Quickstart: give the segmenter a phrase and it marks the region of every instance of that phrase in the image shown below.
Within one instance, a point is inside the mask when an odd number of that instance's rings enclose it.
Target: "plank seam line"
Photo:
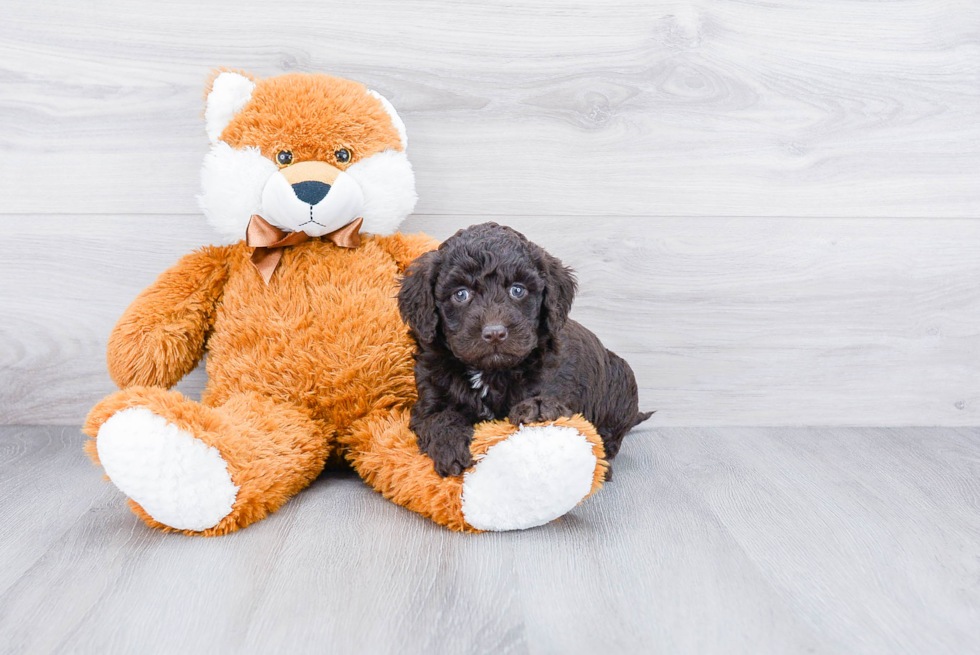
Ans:
[[[980,220],[980,214],[968,216],[957,215],[949,216],[877,215],[872,216],[858,215],[795,215],[779,214],[775,215],[755,214],[740,215],[700,214],[696,215],[672,214],[549,214],[516,213],[510,214],[476,213],[470,214],[453,212],[449,213],[414,213],[408,218],[441,217],[455,217],[459,218],[474,217],[497,218],[560,218],[583,219],[605,218],[670,219],[703,219],[730,220],[749,219],[800,220],[960,220],[967,221]],[[204,218],[200,214],[194,213],[99,212],[56,212],[10,213],[0,212],[0,217],[9,218],[42,216],[61,217],[124,217],[147,216],[189,217]]]

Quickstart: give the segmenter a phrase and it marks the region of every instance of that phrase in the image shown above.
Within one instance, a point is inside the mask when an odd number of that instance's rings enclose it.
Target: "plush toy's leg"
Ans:
[[[471,450],[475,463],[462,477],[442,478],[435,473],[431,460],[418,450],[414,434],[408,428],[408,412],[393,411],[356,422],[350,434],[338,438],[347,445],[348,458],[363,479],[392,501],[456,531],[499,531],[530,528],[544,524],[565,514],[601,487],[606,468],[601,438],[591,424],[579,416],[560,419],[551,424],[516,427],[504,421],[477,425]]]
[[[237,394],[218,407],[207,407],[174,392],[157,388],[135,387],[108,396],[90,412],[83,431],[91,438],[85,448],[94,461],[104,467],[107,477],[130,498],[131,509],[150,526],[164,530],[211,536],[235,531],[279,509],[291,497],[306,486],[321,472],[332,442],[332,432],[297,409],[277,403],[254,394]]]

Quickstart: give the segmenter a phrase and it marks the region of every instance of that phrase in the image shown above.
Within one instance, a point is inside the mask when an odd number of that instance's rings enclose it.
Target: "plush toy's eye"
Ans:
[[[283,166],[287,166],[291,164],[293,159],[293,156],[291,152],[287,150],[282,150],[277,153],[276,159],[279,165]]]
[[[471,293],[468,289],[464,288],[460,288],[453,293],[453,298],[456,302],[461,303],[465,302],[470,299]]]
[[[334,153],[336,158],[338,162],[343,163],[347,163],[351,158],[351,153],[345,148],[341,148]]]
[[[518,299],[522,298],[526,294],[526,289],[523,285],[519,284],[515,284],[510,287],[509,293],[512,298]]]

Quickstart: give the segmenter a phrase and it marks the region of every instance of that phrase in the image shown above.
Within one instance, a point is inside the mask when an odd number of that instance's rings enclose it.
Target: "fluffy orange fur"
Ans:
[[[440,478],[429,458],[421,454],[408,425],[408,410],[416,400],[412,345],[395,303],[397,280],[412,260],[438,244],[426,235],[365,236],[360,247],[346,250],[321,237],[283,250],[281,262],[267,285],[250,261],[251,249],[242,242],[228,246],[206,247],[182,258],[139,295],[122,316],[109,339],[107,368],[122,390],[104,399],[90,412],[84,427],[87,453],[98,463],[96,440],[100,428],[115,412],[141,406],[218,450],[238,491],[231,513],[210,529],[185,534],[221,535],[241,528],[275,511],[319,474],[328,459],[344,457],[367,482],[389,499],[454,530],[473,531],[462,514],[462,478]],[[398,133],[380,102],[357,83],[321,75],[286,75],[257,82],[252,98],[224,129],[221,138],[234,147],[256,146],[271,160],[279,150],[291,150],[295,161],[322,160],[341,168],[386,148],[401,149]],[[169,389],[196,366],[207,350],[208,383],[200,403]],[[477,426],[472,448],[476,460],[517,429],[508,423],[487,423]],[[577,417],[557,422],[577,428],[591,441],[597,460],[593,491],[600,487],[606,467],[600,438],[587,420]],[[157,522],[132,500],[132,510],[153,528],[176,531]],[[353,153],[350,162],[337,162],[334,152],[343,147]]]
[[[415,401],[412,346],[395,304],[397,279],[411,260],[438,244],[424,235],[367,236],[359,249],[344,249],[320,238],[285,250],[279,267],[267,286],[249,261],[250,250],[243,243],[222,247],[207,247],[184,257],[138,297],[121,317],[109,341],[108,362],[112,377],[124,390],[108,397],[92,410],[83,429],[92,439],[87,450],[97,463],[94,438],[107,418],[127,407],[144,407],[219,450],[227,462],[232,480],[240,489],[231,514],[201,535],[218,535],[239,529],[275,511],[319,474],[332,450],[345,457],[365,480],[391,500],[454,530],[473,531],[461,512],[462,478],[441,478],[435,473],[431,460],[420,453],[408,425],[408,410]],[[198,362],[207,343],[208,384],[200,404],[168,389]],[[476,457],[517,429],[506,422],[479,425],[472,448]],[[589,423],[579,417],[561,420],[588,435],[598,459],[594,489],[601,484],[604,468],[601,440]],[[134,511],[152,527],[171,530],[156,522],[131,500]]]
[[[408,428],[408,408],[371,416],[356,423],[349,439],[344,439],[348,458],[364,480],[390,500],[453,530],[469,532],[480,532],[465,522],[462,512],[463,477],[439,478],[429,457],[420,457],[414,434]],[[607,467],[601,438],[591,424],[581,416],[561,418],[552,424],[576,428],[591,442],[598,463],[594,473],[590,495],[601,488]],[[516,432],[518,428],[508,422],[485,422],[476,426],[471,451],[476,463],[493,446]]]
[[[387,149],[402,150],[399,134],[379,101],[366,93],[366,87],[361,83],[325,75],[296,74],[284,75],[257,81],[252,97],[222,132],[221,139],[235,148],[257,146],[265,157],[275,161],[275,154],[284,149],[293,153],[293,161],[323,161],[343,170],[360,160]],[[334,153],[344,147],[352,154],[348,162],[338,161]]]

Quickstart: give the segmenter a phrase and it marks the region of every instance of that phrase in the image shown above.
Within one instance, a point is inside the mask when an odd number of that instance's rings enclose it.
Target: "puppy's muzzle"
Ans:
[[[503,325],[496,324],[494,325],[487,325],[482,328],[482,337],[485,342],[492,345],[501,343],[507,339],[509,332],[507,328]]]
[[[272,224],[284,230],[293,232],[302,231],[312,237],[321,236],[345,226],[360,216],[363,209],[364,199],[361,188],[351,176],[326,162],[309,161],[297,163],[282,169],[268,179],[263,190],[261,215]]]

